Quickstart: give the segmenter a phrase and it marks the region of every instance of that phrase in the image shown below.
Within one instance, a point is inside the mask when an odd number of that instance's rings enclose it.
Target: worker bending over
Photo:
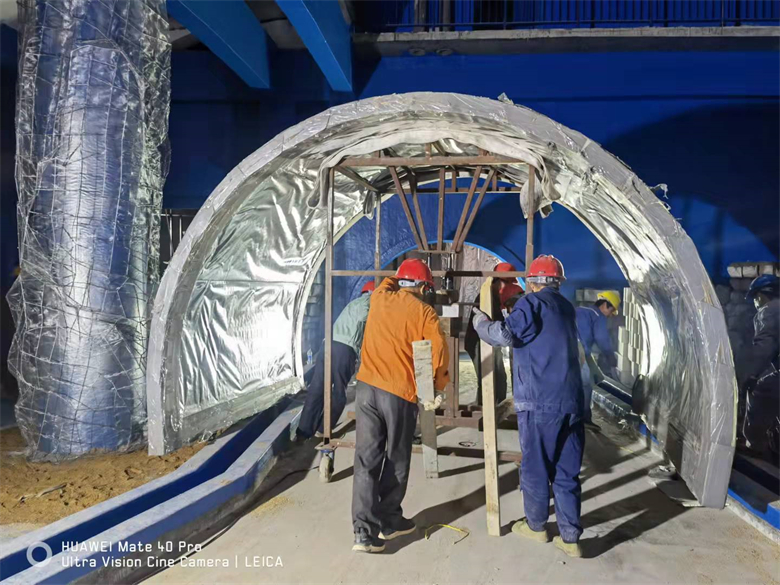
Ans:
[[[418,411],[412,341],[431,340],[435,390],[441,392],[449,381],[448,367],[449,359],[446,342],[436,311],[422,299],[433,292],[433,279],[429,267],[421,260],[407,259],[399,267],[395,277],[385,279],[373,294],[365,335],[356,393],[356,439],[354,467],[352,512],[354,535],[353,551],[382,552],[385,541],[415,531],[415,524],[403,516],[401,505],[406,492],[414,434]]]
[[[480,347],[479,338],[472,323],[474,314],[472,309],[471,317],[468,322],[464,340],[465,349],[473,362],[477,380],[477,404],[482,405],[482,384]],[[517,294],[523,292],[515,277],[495,278],[493,282],[494,313],[500,321],[504,317],[498,317],[498,310],[504,310],[506,301]],[[507,389],[507,377],[501,352],[496,352],[494,356],[493,374],[494,378],[494,395],[497,404],[506,399]],[[517,270],[511,263],[501,262],[494,267],[492,271],[503,272],[509,272]],[[480,295],[478,294],[474,300],[475,308],[480,307]]]
[[[745,298],[753,301],[757,310],[754,320],[755,333],[751,350],[746,360],[743,388],[746,394],[747,402],[743,431],[748,447],[762,455],[777,459],[780,418],[780,375],[777,370],[780,365],[780,282],[776,276],[762,275],[753,280]]]
[[[375,287],[373,279],[362,286],[361,295],[349,303],[340,314],[333,327],[331,351],[332,377],[331,408],[331,428],[335,427],[346,405],[346,389],[354,374],[361,349],[365,325],[368,317],[371,294]],[[305,439],[323,431],[324,395],[324,352],[320,352],[316,363],[297,431],[298,436]]]
[[[581,524],[581,486],[579,477],[584,447],[583,398],[575,308],[559,292],[560,283],[565,279],[562,263],[552,256],[541,255],[532,262],[528,270],[526,295],[517,302],[504,322],[491,321],[485,313],[475,310],[474,325],[480,338],[493,346],[510,346],[514,348],[514,395],[522,454],[520,481],[526,517],[512,527],[513,532],[540,542],[549,542],[546,526],[551,484],[560,536],[554,538],[554,544],[568,555],[578,557],[582,555],[579,540],[583,530]]]
[[[620,296],[615,292],[609,290],[598,293],[596,303],[592,306],[576,308],[576,316],[579,338],[583,346],[585,361],[581,363],[581,369],[584,397],[584,423],[596,430],[600,429],[592,420],[591,402],[594,385],[603,379],[604,375],[592,356],[593,344],[597,345],[604,360],[608,367],[608,375],[616,378],[616,371],[617,361],[607,325],[607,319],[617,315],[620,304]]]

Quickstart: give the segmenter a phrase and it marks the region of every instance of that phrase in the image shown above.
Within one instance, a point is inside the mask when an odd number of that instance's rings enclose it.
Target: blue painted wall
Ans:
[[[589,136],[628,163],[647,184],[668,183],[671,210],[693,238],[714,281],[724,280],[728,263],[749,260],[777,260],[780,207],[778,203],[780,144],[777,129],[780,125],[780,57],[771,51],[743,52],[654,52],[494,56],[408,57],[386,58],[372,64],[358,63],[355,95],[331,92],[310,56],[306,52],[286,53],[284,69],[297,75],[275,81],[278,91],[264,92],[249,91],[234,75],[209,54],[174,54],[171,123],[173,160],[165,194],[166,207],[198,207],[232,167],[281,130],[335,104],[371,96],[412,91],[452,91],[495,98],[503,91],[511,98]],[[540,225],[536,250],[560,254],[580,286],[612,286],[622,281],[618,268],[592,235],[564,210],[560,209]],[[503,256],[523,256],[524,226],[504,224],[509,210],[490,203],[474,227],[475,237],[500,225],[507,238],[494,251]]]
[[[779,246],[780,128],[780,57],[773,51],[625,52],[496,56],[402,57],[354,62],[354,93],[333,93],[308,51],[276,52],[271,70],[273,90],[253,90],[211,53],[190,51],[173,54],[170,129],[172,163],[164,195],[165,207],[198,208],[232,167],[281,131],[333,105],[372,96],[413,91],[450,91],[495,98],[504,91],[515,103],[526,105],[590,137],[629,164],[647,184],[668,183],[670,209],[695,241],[705,265],[715,281],[725,280],[728,263],[749,260],[777,260]],[[538,222],[537,251],[556,254],[564,260],[573,286],[619,286],[623,278],[606,250],[568,211],[558,207],[549,219]],[[524,226],[514,200],[488,201],[469,238],[508,259],[523,256]],[[3,134],[3,214],[2,295],[6,294],[16,262],[13,210],[15,203],[10,150],[14,137],[6,130]],[[2,128],[12,128],[13,84],[4,81],[15,77],[15,34],[3,26]]]

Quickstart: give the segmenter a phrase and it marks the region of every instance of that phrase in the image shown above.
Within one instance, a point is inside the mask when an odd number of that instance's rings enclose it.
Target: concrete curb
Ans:
[[[141,545],[144,560],[167,551],[157,545],[165,536],[208,515],[210,524],[217,521],[211,513],[230,502],[235,506],[252,495],[275,458],[287,445],[298,421],[302,404],[285,398],[278,404],[254,417],[245,427],[224,440],[225,444],[167,476],[11,541],[0,549],[0,575],[7,584],[58,583],[89,580],[90,574],[100,572],[99,582],[115,582],[118,575],[129,576],[133,567],[123,567],[122,559],[133,556],[133,549],[126,544]],[[27,556],[29,547],[42,543],[52,549],[51,559],[44,565],[31,566]],[[62,552],[66,543],[79,543],[79,550]],[[172,551],[179,557],[187,551]],[[43,552],[39,550],[35,558],[42,558]]]
[[[774,542],[780,544],[780,498],[752,478],[737,470],[736,466],[732,471],[728,489],[727,508],[754,527]],[[649,436],[657,446],[657,441],[644,424],[639,416],[633,413],[629,404],[617,398],[601,388],[594,388],[593,401],[602,409],[619,420],[624,421],[637,432],[644,436]],[[744,468],[747,463],[744,459],[740,459],[740,469]]]

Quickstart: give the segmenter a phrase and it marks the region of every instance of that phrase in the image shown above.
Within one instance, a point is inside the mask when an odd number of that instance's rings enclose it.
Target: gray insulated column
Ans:
[[[94,451],[125,450],[143,444],[146,418],[144,378],[150,304],[158,281],[159,219],[162,187],[167,169],[167,125],[170,97],[170,50],[164,1],[156,0],[25,0],[20,3],[20,61],[17,100],[17,157],[18,213],[21,274],[7,296],[17,325],[9,362],[21,390],[15,413],[33,459],[62,460]]]

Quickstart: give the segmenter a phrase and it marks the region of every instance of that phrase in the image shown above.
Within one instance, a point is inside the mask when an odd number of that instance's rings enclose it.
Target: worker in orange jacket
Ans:
[[[424,299],[433,292],[433,279],[429,267],[421,260],[407,259],[399,267],[395,277],[386,278],[373,293],[363,340],[361,367],[358,372],[355,404],[356,416],[356,441],[354,467],[352,513],[355,538],[353,551],[382,552],[385,541],[413,532],[416,528],[413,522],[403,516],[401,505],[406,491],[416,422],[418,411],[412,341],[431,340],[435,390],[442,392],[449,381],[449,357],[445,338],[436,312]],[[432,410],[441,399],[440,394],[436,401],[422,406]]]

